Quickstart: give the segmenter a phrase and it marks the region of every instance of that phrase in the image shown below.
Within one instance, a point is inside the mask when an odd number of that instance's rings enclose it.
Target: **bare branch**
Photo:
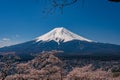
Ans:
[[[120,2],[120,0],[110,0],[108,1],[115,2]]]

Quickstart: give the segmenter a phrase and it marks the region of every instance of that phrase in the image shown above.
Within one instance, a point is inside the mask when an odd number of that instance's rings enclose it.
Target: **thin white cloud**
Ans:
[[[2,41],[10,41],[12,39],[8,38],[3,38]]]
[[[17,35],[14,35],[14,37],[8,38],[9,37],[5,37],[1,39],[0,40],[0,47],[3,47],[13,45],[18,44],[17,38],[19,38],[19,35],[15,34]]]
[[[8,38],[5,37],[1,39],[0,42],[0,47],[9,46],[11,42],[11,40],[12,39]]]

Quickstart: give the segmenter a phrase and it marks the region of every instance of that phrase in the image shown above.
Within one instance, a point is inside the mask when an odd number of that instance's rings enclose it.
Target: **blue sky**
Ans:
[[[34,0],[0,0],[0,47],[10,45],[27,41],[31,40],[43,34],[56,27],[64,27],[72,31],[73,32],[78,34],[89,39],[100,42],[116,44],[120,44],[120,3],[113,3],[109,2],[106,0],[85,0],[84,7],[82,5],[81,0],[79,0],[79,2],[75,4],[64,8],[63,14],[61,14],[59,9],[57,9],[54,13],[50,14],[43,13],[44,10],[47,10],[51,8],[51,6],[48,1],[49,0],[39,0],[39,3],[38,3]]]

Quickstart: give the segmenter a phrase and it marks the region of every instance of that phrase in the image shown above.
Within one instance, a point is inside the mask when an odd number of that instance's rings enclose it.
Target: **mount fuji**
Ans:
[[[63,54],[66,55],[120,55],[120,45],[117,45],[105,43],[101,43],[93,41],[78,35],[62,27],[58,28],[56,28],[45,34],[41,36],[36,38],[36,39],[23,43],[19,44],[6,47],[0,48],[0,53],[11,52],[15,52],[17,54],[25,54],[23,55],[27,54],[38,53],[45,51],[50,51],[54,50],[59,51],[63,51]]]
[[[58,28],[56,28],[45,34],[41,36],[36,39],[38,41],[36,42],[43,41],[47,41],[48,42],[52,40],[58,43],[62,42],[66,42],[74,40],[78,40],[83,41],[92,42],[92,41],[83,37],[71,32],[71,31],[68,30],[62,27]]]

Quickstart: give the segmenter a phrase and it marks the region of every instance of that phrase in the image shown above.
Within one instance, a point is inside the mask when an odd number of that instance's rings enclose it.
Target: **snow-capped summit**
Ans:
[[[73,40],[79,40],[83,41],[92,42],[92,40],[87,39],[72,32],[62,27],[58,27],[60,28],[55,28],[49,32],[37,38],[36,37],[36,42],[43,41],[49,41],[53,40],[57,42],[58,43],[62,41],[63,42],[65,42]]]

